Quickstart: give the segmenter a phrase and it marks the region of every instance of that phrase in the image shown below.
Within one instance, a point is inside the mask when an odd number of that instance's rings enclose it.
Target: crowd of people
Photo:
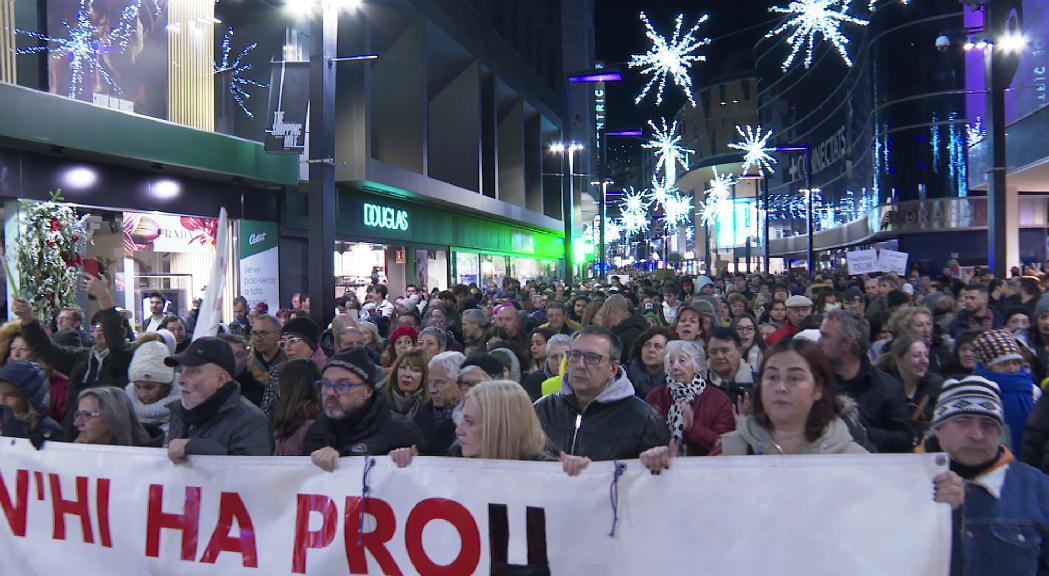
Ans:
[[[704,456],[945,452],[951,469],[934,480],[934,497],[955,509],[952,571],[961,574],[1029,574],[1049,572],[1049,400],[1040,400],[1049,372],[1049,276],[994,277],[987,270],[931,276],[916,269],[906,276],[788,273],[703,275],[625,274],[579,285],[513,280],[427,292],[412,285],[392,299],[385,284],[370,285],[364,302],[348,291],[329,326],[319,326],[309,316],[309,300],[300,296],[274,314],[239,297],[219,336],[191,339],[196,312],[172,316],[162,294],[151,295],[151,314],[136,331],[116,309],[106,279],[87,275],[83,287],[100,305],[85,331],[83,311],[65,308],[53,319],[35,319],[27,301],[15,298],[12,309],[17,318],[0,328],[0,432],[36,443],[56,441],[165,447],[176,464],[200,454],[307,456],[322,470],[334,470],[342,456],[386,455],[403,468],[417,455],[561,462],[566,474],[580,474],[591,461],[637,459],[656,474],[679,458]]]

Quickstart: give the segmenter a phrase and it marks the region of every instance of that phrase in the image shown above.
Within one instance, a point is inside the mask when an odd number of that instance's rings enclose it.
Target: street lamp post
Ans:
[[[549,151],[560,155],[562,160],[562,171],[567,157],[568,169],[566,174],[562,175],[568,179],[568,195],[563,194],[563,218],[565,234],[565,283],[570,285],[575,264],[574,260],[573,231],[574,205],[574,153],[584,149],[583,145],[576,143],[566,144],[562,142],[557,142],[549,145]],[[564,180],[562,180],[562,192],[564,189]]]

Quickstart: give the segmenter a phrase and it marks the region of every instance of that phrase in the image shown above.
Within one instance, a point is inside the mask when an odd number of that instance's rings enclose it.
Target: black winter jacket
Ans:
[[[66,399],[66,414],[62,424],[66,439],[72,439],[77,436],[73,422],[73,414],[78,404],[78,395],[82,390],[97,386],[113,386],[123,389],[127,383],[127,374],[132,355],[123,327],[123,318],[114,307],[99,312],[98,318],[103,330],[109,351],[97,369],[95,379],[86,382],[94,358],[92,348],[68,348],[54,344],[37,320],[21,327],[21,334],[36,358],[45,363],[55,370],[69,376]]]
[[[902,383],[888,374],[871,365],[868,359],[864,356],[859,373],[852,380],[844,381],[838,376],[838,389],[857,402],[861,419],[871,443],[879,452],[892,453],[911,453],[916,445],[916,438],[911,422],[911,416]]]
[[[393,412],[390,402],[382,392],[376,391],[368,402],[354,413],[340,420],[333,420],[322,412],[306,433],[304,440],[304,453],[309,454],[325,446],[337,449],[340,456],[385,455],[395,449],[415,445],[422,449],[427,445],[418,427],[404,416]]]
[[[1020,454],[1020,460],[1025,463],[1041,470],[1049,474],[1049,403],[1046,399],[1048,395],[1044,394],[1035,405],[1032,413],[1028,419],[1023,436]]]
[[[641,314],[635,312],[615,326],[611,328],[611,332],[619,338],[622,344],[621,363],[625,365],[629,362],[632,351],[636,340],[640,334],[649,328],[649,324]]]
[[[661,416],[650,406],[635,395],[635,390],[621,368],[615,379],[604,392],[582,409],[563,376],[561,391],[541,398],[535,405],[537,416],[554,449],[570,454],[585,456],[595,461],[638,458],[644,450],[669,443],[669,431]]]
[[[271,456],[274,451],[274,436],[269,419],[254,405],[242,397],[238,385],[237,389],[224,401],[213,416],[200,424],[190,425],[186,418],[186,411],[179,400],[173,400],[168,404],[171,415],[168,436],[169,442],[173,439],[189,439],[186,449],[186,454],[247,456]]]

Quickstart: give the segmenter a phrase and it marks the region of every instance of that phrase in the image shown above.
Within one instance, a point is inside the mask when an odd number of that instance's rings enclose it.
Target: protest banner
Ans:
[[[567,477],[558,463],[419,458],[407,469],[394,468],[387,457],[341,459],[334,474],[321,471],[306,458],[190,457],[188,464],[172,465],[164,450],[49,443],[39,452],[26,441],[5,439],[0,449],[0,552],[5,574],[52,575],[74,570],[80,574],[188,575],[401,574],[449,575],[468,574],[753,574],[883,576],[938,576],[947,575],[951,530],[949,506],[932,502],[932,478],[946,468],[943,455],[859,455],[681,458],[660,475],[652,475],[636,461],[592,463],[579,477]]]
[[[901,252],[887,249],[880,249],[878,252],[878,266],[882,272],[892,272],[902,276],[906,276],[909,254],[905,252]]]
[[[872,249],[858,250],[847,252],[846,257],[849,275],[860,275],[880,271],[878,260],[877,250]]]

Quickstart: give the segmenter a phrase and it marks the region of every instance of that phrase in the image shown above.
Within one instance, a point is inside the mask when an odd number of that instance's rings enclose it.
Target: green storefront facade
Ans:
[[[479,214],[465,212],[461,207],[439,205],[430,199],[374,182],[359,181],[340,184],[336,225],[337,242],[335,247],[337,292],[350,287],[359,288],[377,277],[388,282],[392,294],[399,294],[409,282],[420,287],[446,289],[458,283],[499,281],[506,276],[522,279],[537,277],[551,278],[563,275],[564,233],[532,228]],[[303,236],[308,225],[305,194],[289,194],[284,219],[286,236]],[[282,248],[282,263],[304,272],[306,263],[289,263]]]

